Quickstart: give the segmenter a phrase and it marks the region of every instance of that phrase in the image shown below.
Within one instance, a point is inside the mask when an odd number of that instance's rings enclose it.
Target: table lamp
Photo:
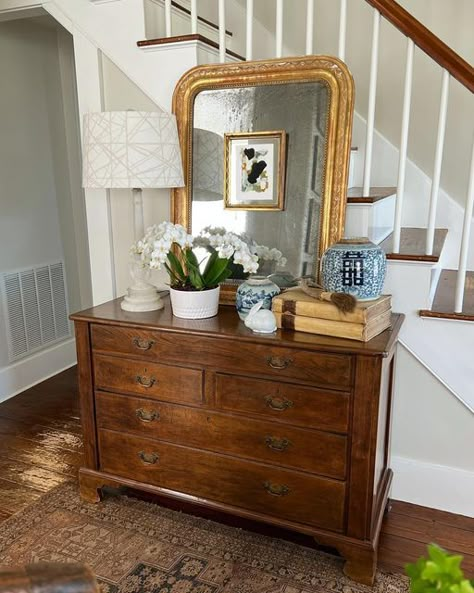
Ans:
[[[132,189],[134,220],[134,237],[137,242],[145,233],[143,213],[142,188],[169,188],[184,186],[181,156],[175,115],[164,112],[131,111],[94,112],[85,114],[83,130],[83,188],[97,189],[128,188]],[[129,311],[148,311],[160,309],[164,306],[155,287],[148,282],[147,273],[140,267],[140,263],[134,259],[130,264],[132,283],[121,305],[122,309]]]

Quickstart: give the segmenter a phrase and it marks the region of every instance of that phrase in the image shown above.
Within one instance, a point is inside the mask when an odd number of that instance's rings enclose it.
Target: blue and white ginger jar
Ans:
[[[262,309],[271,309],[272,298],[280,293],[280,288],[273,282],[265,276],[251,276],[246,281],[239,285],[236,295],[236,306],[240,319],[244,320],[247,316],[251,308],[260,301],[263,301]]]
[[[351,294],[362,302],[376,299],[382,294],[386,271],[386,257],[384,251],[377,245],[371,242],[367,238],[342,239],[327,250],[323,255],[321,261],[321,280],[324,290],[332,292],[341,292]]]

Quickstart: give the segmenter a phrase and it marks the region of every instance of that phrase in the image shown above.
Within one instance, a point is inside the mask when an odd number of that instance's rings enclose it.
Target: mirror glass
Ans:
[[[323,81],[311,81],[224,88],[200,91],[195,97],[193,115],[191,223],[191,231],[194,236],[207,226],[221,227],[244,236],[260,245],[279,250],[284,258],[276,263],[272,260],[263,263],[259,273],[269,274],[282,270],[294,277],[315,273],[320,255],[318,251],[327,144],[327,132],[330,95],[328,86]],[[234,201],[224,198],[227,191],[239,195]],[[269,135],[265,136],[263,132],[277,132],[277,142]],[[278,202],[278,180],[282,181],[280,198]],[[248,140],[248,133],[256,135],[254,140]],[[229,138],[238,139],[233,145],[229,143]]]

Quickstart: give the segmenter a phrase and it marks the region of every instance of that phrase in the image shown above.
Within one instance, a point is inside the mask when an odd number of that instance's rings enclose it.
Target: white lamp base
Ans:
[[[129,287],[128,290],[128,295],[124,297],[121,303],[121,308],[124,310],[134,312],[139,312],[152,311],[162,309],[164,305],[157,291],[156,287],[150,284],[142,284]]]

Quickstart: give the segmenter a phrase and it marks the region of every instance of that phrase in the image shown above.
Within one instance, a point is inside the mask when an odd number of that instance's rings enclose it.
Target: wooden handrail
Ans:
[[[448,71],[450,75],[472,92],[474,92],[474,68],[399,4],[394,0],[367,0],[365,1],[379,11],[381,15],[406,36],[412,39],[416,45],[441,66]]]

